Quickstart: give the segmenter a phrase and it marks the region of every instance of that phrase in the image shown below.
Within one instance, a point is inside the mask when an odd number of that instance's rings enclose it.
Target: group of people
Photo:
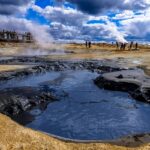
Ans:
[[[135,44],[132,40],[130,43],[131,44],[120,42],[116,42],[116,46],[118,50],[126,50],[127,47],[128,49],[129,50],[138,50],[138,43],[136,42]],[[85,44],[86,48],[91,48],[92,44],[92,42],[90,41],[85,41]],[[112,42],[112,44],[113,44],[113,43]]]
[[[134,50],[138,50],[138,43],[137,42],[134,44],[133,40],[129,45],[126,43],[116,42],[117,49],[120,50],[125,50],[128,45],[128,51],[129,50],[133,50],[134,47]]]
[[[85,44],[86,48],[91,48],[92,42],[90,41],[86,41]]]

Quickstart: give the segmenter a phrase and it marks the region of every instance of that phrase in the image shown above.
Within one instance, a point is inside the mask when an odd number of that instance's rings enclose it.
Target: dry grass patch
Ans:
[[[78,143],[68,142],[60,140],[54,138],[39,132],[31,130],[32,129],[25,128],[19,125],[13,121],[9,118],[1,114],[0,115],[0,149],[3,150],[149,150],[150,148],[150,144],[142,145],[144,146],[134,148],[130,148],[119,146],[103,143],[88,143],[90,144],[82,143]]]

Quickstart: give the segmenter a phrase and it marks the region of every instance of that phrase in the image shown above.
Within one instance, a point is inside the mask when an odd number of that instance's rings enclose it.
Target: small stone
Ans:
[[[117,79],[123,79],[124,78],[122,74],[120,74],[120,75],[115,78],[119,78]]]

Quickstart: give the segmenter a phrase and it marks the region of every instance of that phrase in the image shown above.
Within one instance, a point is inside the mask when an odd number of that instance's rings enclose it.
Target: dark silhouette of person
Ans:
[[[135,46],[135,50],[138,50],[138,43],[136,42]]]
[[[89,46],[89,48],[91,48],[91,44],[92,44],[90,40],[88,44]]]
[[[124,44],[122,43],[121,42],[120,50],[123,50],[124,48]]]
[[[123,46],[123,50],[127,49],[126,48],[126,43],[124,43]]]
[[[88,41],[86,41],[85,43],[86,49],[88,46]]]
[[[129,50],[132,50],[133,44],[134,44],[133,41],[130,43]]]
[[[119,44],[120,43],[116,42],[117,51],[119,48]]]

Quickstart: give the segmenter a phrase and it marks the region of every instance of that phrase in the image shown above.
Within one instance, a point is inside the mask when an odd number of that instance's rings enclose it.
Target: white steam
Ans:
[[[36,42],[38,44],[42,47],[44,48],[45,46],[45,48],[49,46],[53,43],[53,39],[49,33],[48,30],[49,27],[48,26],[44,26],[43,24],[43,26],[36,24],[31,24],[33,23],[29,24],[28,23],[27,30],[30,31],[32,34],[33,38]]]
[[[39,47],[47,49],[60,49],[61,47],[55,44],[54,45],[54,41],[51,35],[50,36],[49,27],[48,25],[41,25],[32,21],[26,19],[20,18],[16,18],[12,16],[8,16],[10,17],[0,15],[0,19],[1,21],[0,26],[0,30],[7,30],[19,32],[19,33],[30,32],[32,33],[34,39],[39,46]]]
[[[50,29],[48,25],[40,25],[35,23],[29,22],[31,23],[27,25],[27,30],[31,32],[33,37],[33,38],[40,48],[42,48],[48,50],[54,50],[63,49],[63,46],[59,44],[60,45],[56,44],[55,43],[55,42],[53,38],[50,33],[49,29]]]
[[[107,23],[110,33],[111,37],[113,37],[117,42],[124,43],[128,43],[128,41],[123,37],[125,36],[122,32],[118,31],[118,28],[113,22],[107,21]]]

